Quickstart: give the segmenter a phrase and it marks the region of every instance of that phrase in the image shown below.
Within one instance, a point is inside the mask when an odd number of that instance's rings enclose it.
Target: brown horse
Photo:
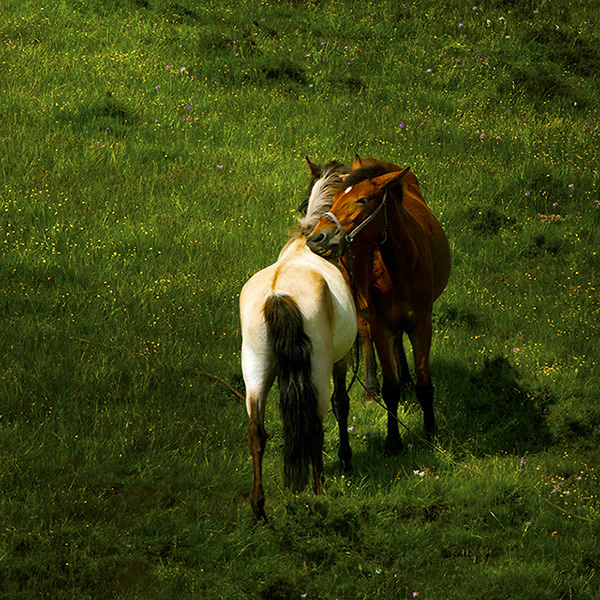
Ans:
[[[416,178],[409,170],[376,160],[355,158],[352,170],[335,196],[332,207],[319,221],[306,242],[314,252],[326,258],[341,257],[347,280],[355,285],[358,313],[368,320],[383,374],[382,394],[388,410],[387,436],[385,446],[386,455],[395,455],[402,450],[397,418],[397,407],[403,386],[412,382],[402,343],[403,333],[407,333],[412,344],[416,378],[416,394],[423,410],[425,431],[429,440],[435,433],[435,420],[433,408],[434,393],[429,370],[429,357],[432,333],[432,305],[446,287],[450,271],[450,253],[448,241],[439,223],[424,201]]]

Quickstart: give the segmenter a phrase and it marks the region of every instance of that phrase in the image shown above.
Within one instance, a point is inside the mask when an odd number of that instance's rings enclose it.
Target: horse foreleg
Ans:
[[[424,427],[427,440],[430,441],[436,434],[436,428],[434,411],[433,407],[434,395],[434,389],[432,383],[416,384],[416,394],[423,411],[424,419]]]
[[[377,365],[369,323],[363,318],[359,316],[358,321],[358,334],[362,346],[365,363],[365,393],[363,399],[363,403],[368,403],[378,396],[380,391],[379,384],[377,378]]]
[[[351,460],[352,454],[349,442],[348,429],[349,399],[346,387],[346,372],[349,355],[334,365],[333,371],[334,391],[332,398],[332,408],[338,424],[339,434],[339,447],[338,454],[342,468],[346,472],[351,472],[352,468]]]
[[[399,432],[397,414],[398,403],[401,395],[401,388],[395,356],[394,337],[389,331],[377,326],[372,326],[371,329],[376,347],[383,375],[382,397],[385,403],[388,415],[387,424],[387,433],[384,452],[386,456],[394,456],[400,453],[403,447]]]
[[[257,410],[253,408],[248,427],[248,443],[250,452],[253,462],[253,485],[250,497],[250,502],[253,512],[253,524],[261,520],[266,522],[267,518],[264,509],[265,498],[262,481],[262,461],[267,438],[264,426],[262,415],[257,415]]]
[[[435,416],[433,407],[434,395],[434,390],[431,380],[429,365],[429,356],[431,345],[431,318],[425,320],[422,326],[409,333],[412,344],[416,376],[416,392],[417,398],[422,408],[424,419],[424,428],[427,439],[431,440],[436,434]]]

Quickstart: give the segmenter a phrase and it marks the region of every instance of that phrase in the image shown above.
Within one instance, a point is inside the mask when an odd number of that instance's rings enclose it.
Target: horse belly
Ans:
[[[334,328],[333,343],[333,348],[334,362],[337,362],[346,356],[352,347],[357,335],[357,317],[355,311],[350,311],[336,315],[336,327]]]

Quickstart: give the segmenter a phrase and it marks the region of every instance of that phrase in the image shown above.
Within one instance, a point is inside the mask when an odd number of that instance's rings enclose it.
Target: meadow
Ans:
[[[368,2],[332,0],[52,0],[3,0],[0,17],[0,599],[360,599],[364,598],[588,600],[600,598],[600,367],[600,249],[600,114],[600,3],[578,0],[420,0]],[[212,374],[242,391],[238,297],[245,280],[276,259],[307,195],[309,174],[303,159],[350,162],[356,153],[411,167],[450,240],[454,265],[449,286],[435,306],[431,364],[440,434],[435,449],[422,442],[422,413],[412,393],[400,407],[406,451],[398,458],[382,458],[386,416],[377,404],[363,405],[360,385],[351,388],[350,439],[354,454],[354,474],[343,477],[338,466],[336,424],[332,413],[326,417],[326,493],[293,495],[282,487],[281,426],[274,389],[267,412],[268,443],[264,463],[268,524],[252,527],[248,499],[252,479],[245,405]]]

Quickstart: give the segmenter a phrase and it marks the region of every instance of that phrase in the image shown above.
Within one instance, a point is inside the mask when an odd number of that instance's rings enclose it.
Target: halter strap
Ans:
[[[349,244],[353,240],[346,232],[341,224],[337,218],[333,213],[329,212],[325,212],[323,216],[324,216],[333,222],[333,223],[341,234],[344,236],[345,241]]]

